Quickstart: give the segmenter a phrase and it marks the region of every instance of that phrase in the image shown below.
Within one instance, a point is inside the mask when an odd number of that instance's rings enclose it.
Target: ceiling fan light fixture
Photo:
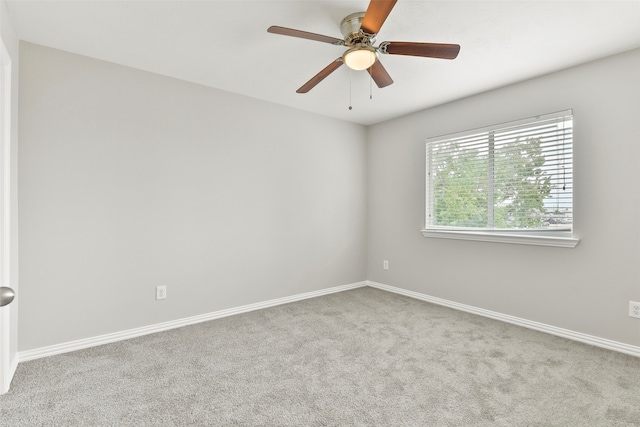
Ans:
[[[377,61],[377,55],[375,49],[370,46],[357,46],[351,49],[350,49],[344,53],[343,58],[344,63],[350,68],[357,71],[368,69]]]

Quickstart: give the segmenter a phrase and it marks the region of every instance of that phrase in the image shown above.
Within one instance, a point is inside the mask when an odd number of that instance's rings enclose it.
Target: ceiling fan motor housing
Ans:
[[[349,46],[362,45],[372,46],[375,41],[375,34],[367,34],[361,30],[361,25],[366,12],[356,12],[345,17],[342,21],[340,25],[341,32],[345,40],[345,45]]]

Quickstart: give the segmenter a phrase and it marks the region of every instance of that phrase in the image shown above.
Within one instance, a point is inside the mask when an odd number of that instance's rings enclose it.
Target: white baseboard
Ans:
[[[16,369],[18,362],[22,362],[74,351],[177,328],[220,318],[298,301],[367,286],[406,296],[420,300],[490,318],[580,342],[638,357],[640,357],[640,347],[614,341],[541,323],[467,305],[371,281],[364,281],[291,296],[214,312],[157,324],[54,345],[20,352],[11,367],[12,371]]]
[[[316,297],[344,291],[366,286],[368,284],[364,281],[351,284],[339,286],[271,300],[213,312],[153,325],[103,335],[35,349],[19,352],[16,363],[70,352],[154,333],[165,331],[185,326],[234,315]]]
[[[627,344],[549,325],[521,318],[455,302],[383,284],[371,281],[366,281],[367,286],[387,291],[458,310],[463,311],[531,329],[576,341],[623,353],[638,357],[640,357],[640,347]]]

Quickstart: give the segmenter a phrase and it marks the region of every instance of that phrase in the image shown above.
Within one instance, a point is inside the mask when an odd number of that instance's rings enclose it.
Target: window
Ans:
[[[422,233],[428,237],[442,237],[462,239],[574,247],[579,241],[573,237],[573,119],[572,110],[568,110],[494,126],[428,139],[426,145],[426,226]]]

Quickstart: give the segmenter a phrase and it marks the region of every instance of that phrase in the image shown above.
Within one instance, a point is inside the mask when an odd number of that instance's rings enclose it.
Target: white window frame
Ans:
[[[573,234],[573,224],[569,230],[521,230],[478,228],[460,228],[432,225],[430,218],[430,200],[433,189],[429,173],[430,164],[429,153],[429,143],[486,132],[490,132],[508,127],[523,125],[541,120],[551,119],[568,115],[573,116],[572,109],[562,111],[496,125],[426,139],[426,159],[425,228],[421,231],[424,237],[504,243],[573,248],[581,241]]]

